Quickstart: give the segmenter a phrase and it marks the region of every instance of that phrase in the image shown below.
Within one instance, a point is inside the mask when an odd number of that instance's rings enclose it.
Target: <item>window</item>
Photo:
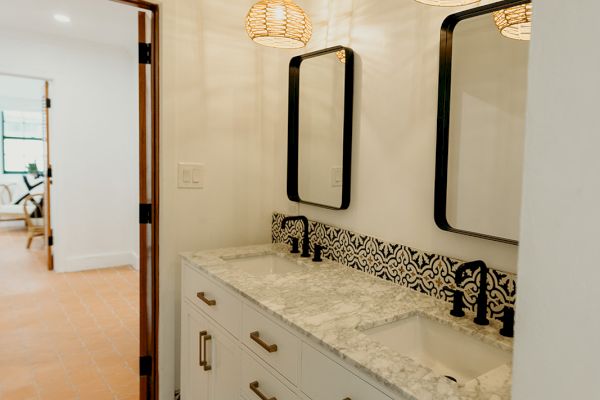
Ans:
[[[31,163],[35,165],[39,171],[43,171],[44,167],[44,117],[43,112],[7,111],[0,111],[0,131],[2,151],[2,169],[4,173],[25,173],[29,172]]]

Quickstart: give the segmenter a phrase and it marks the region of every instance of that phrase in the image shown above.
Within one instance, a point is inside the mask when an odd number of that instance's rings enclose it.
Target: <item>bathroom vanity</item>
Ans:
[[[468,399],[502,400],[510,398],[512,340],[498,335],[499,324],[493,320],[489,326],[476,326],[470,318],[455,318],[449,315],[450,304],[328,260],[316,263],[289,252],[289,246],[281,244],[265,245],[182,254],[181,396],[183,400],[238,400],[311,400]]]

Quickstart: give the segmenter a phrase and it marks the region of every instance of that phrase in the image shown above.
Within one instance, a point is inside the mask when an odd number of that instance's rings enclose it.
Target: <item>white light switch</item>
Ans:
[[[334,187],[341,187],[343,184],[343,171],[342,167],[332,167],[330,172],[331,180],[331,186]]]
[[[184,188],[199,189],[203,188],[204,184],[204,165],[197,163],[178,163],[178,188]]]
[[[191,174],[192,172],[190,168],[185,168],[184,166],[182,173],[183,171],[183,182],[184,184],[188,184],[191,183]]]

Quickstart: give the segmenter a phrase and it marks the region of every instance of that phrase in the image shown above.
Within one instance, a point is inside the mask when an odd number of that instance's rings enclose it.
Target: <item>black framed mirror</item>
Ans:
[[[287,193],[289,200],[330,209],[342,210],[349,208],[350,200],[354,74],[354,53],[349,47],[337,46],[291,58],[289,69],[288,155],[287,178]]]
[[[516,10],[531,13],[531,0],[508,0],[464,11],[447,17],[441,28],[438,110],[434,218],[438,227],[447,231],[510,244],[518,245],[522,182],[527,80],[528,74],[529,41],[515,39],[515,31],[501,31],[498,21],[499,14]],[[530,25],[520,29],[530,29]]]

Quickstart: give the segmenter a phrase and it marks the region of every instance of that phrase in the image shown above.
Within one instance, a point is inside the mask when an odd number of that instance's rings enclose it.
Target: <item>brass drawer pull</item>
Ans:
[[[263,348],[270,353],[276,352],[278,348],[276,344],[273,344],[269,345],[266,343],[261,339],[258,331],[257,331],[250,333],[250,338],[257,343]]]
[[[207,357],[206,346],[206,342],[212,339],[211,335],[206,334],[205,336],[204,334],[203,348],[204,358],[202,366],[203,366],[204,371],[210,371],[212,368],[212,366],[208,364]]]
[[[249,384],[249,386],[252,392],[253,392],[262,400],[277,400],[276,397],[273,397],[269,398],[262,393],[259,389],[259,383],[258,381],[254,381]]]
[[[210,306],[212,306],[216,305],[216,300],[212,299],[214,300],[207,299],[205,296],[205,292],[198,292],[196,296],[206,304]]]

